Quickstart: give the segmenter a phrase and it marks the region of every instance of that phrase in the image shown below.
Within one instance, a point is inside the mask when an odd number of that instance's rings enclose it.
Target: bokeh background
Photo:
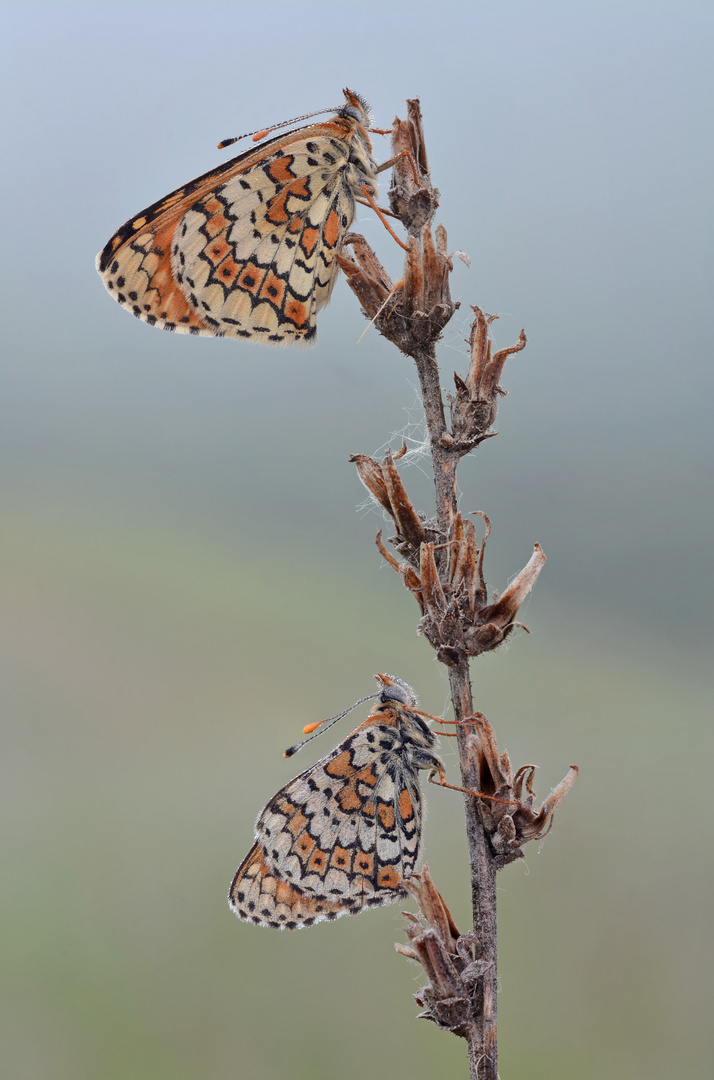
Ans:
[[[320,319],[316,348],[286,350],[161,334],[132,319],[107,297],[94,270],[94,255],[128,216],[223,159],[217,140],[340,101],[345,84],[365,94],[385,128],[410,96],[421,96],[430,159],[451,246],[470,252],[472,269],[456,264],[452,289],[463,305],[440,346],[444,380],[465,367],[469,303],[499,314],[495,342],[508,345],[525,326],[530,345],[507,365],[498,434],[461,465],[464,506],[492,516],[487,581],[501,590],[540,540],[550,559],[523,616],[532,631],[474,667],[475,698],[517,764],[535,761],[543,797],[575,761],[583,771],[546,842],[500,876],[501,1076],[652,1079],[711,1076],[711,717],[706,703],[711,670],[712,5],[692,2],[332,2],[192,5],[185,2],[27,4],[4,10],[2,471],[3,922],[3,1076],[17,1080],[276,1080],[465,1077],[464,1046],[415,1018],[419,971],[392,951],[404,921],[396,906],[283,936],[236,922],[224,897],[261,805],[296,771],[281,755],[305,725],[371,691],[374,671],[393,671],[415,684],[429,712],[445,708],[448,686],[426,643],[415,637],[416,606],[373,548],[380,515],[368,507],[347,455],[423,438],[414,370],[372,331],[357,345],[365,321],[343,281]],[[425,849],[433,873],[462,928],[470,925],[460,796],[430,789]],[[365,209],[356,222],[398,277],[400,252]],[[417,505],[431,506],[425,458],[411,454],[403,474]],[[301,754],[300,769],[331,748],[316,743]]]

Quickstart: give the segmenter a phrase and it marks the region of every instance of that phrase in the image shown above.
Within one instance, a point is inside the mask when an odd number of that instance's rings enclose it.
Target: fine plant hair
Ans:
[[[523,856],[522,845],[545,836],[552,826],[554,811],[574,782],[578,770],[574,765],[538,809],[534,808],[533,765],[513,770],[506,752],[499,752],[495,733],[484,715],[474,711],[469,662],[501,645],[517,625],[517,611],[533,587],[546,557],[537,543],[529,561],[500,596],[489,597],[484,576],[484,553],[491,522],[482,510],[460,510],[456,474],[460,460],[496,434],[492,429],[503,390],[499,383],[507,359],[527,345],[524,331],[514,345],[493,353],[489,330],[495,317],[474,306],[467,371],[454,374],[454,391],[442,392],[435,346],[459,305],[451,299],[449,281],[454,255],[468,261],[461,251],[448,255],[446,232],[441,224],[431,229],[440,194],[430,181],[419,100],[407,101],[407,120],[395,119],[392,131],[394,166],[389,198],[391,211],[408,233],[403,279],[394,284],[362,235],[348,233],[337,259],[364,312],[380,334],[416,363],[430,457],[420,457],[420,468],[433,470],[435,501],[433,517],[413,507],[396,464],[409,451],[386,452],[380,461],[362,452],[351,457],[362,483],[389,518],[395,533],[385,542],[380,531],[375,539],[380,552],[418,602],[420,616],[418,628],[448,672],[461,773],[470,869],[474,930],[460,933],[426,866],[401,884],[419,903],[419,915],[408,915],[407,944],[396,944],[397,951],[422,965],[429,982],[414,996],[423,1011],[418,1015],[466,1041],[471,1080],[497,1080],[497,955],[496,870]]]

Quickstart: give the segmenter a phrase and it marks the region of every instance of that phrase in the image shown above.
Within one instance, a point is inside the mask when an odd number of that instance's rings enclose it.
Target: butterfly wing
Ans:
[[[330,901],[305,895],[288,882],[278,877],[267,862],[260,845],[255,843],[236,873],[229,894],[229,903],[233,911],[242,919],[256,924],[276,928],[294,929],[310,925],[323,919],[333,919],[346,912],[345,901]]]
[[[387,903],[404,895],[399,880],[412,872],[417,858],[421,832],[421,796],[416,774],[400,751],[399,732],[382,717],[370,717],[330,754],[283,788],[263,810],[256,824],[257,845],[240,868],[231,888],[230,903],[238,916],[256,921],[254,910],[247,910],[247,902],[257,903],[257,897],[246,889],[246,882],[264,864],[269,875],[311,901],[308,918],[314,921],[359,912],[363,907]],[[266,919],[267,925],[289,925],[274,920]],[[292,914],[290,921],[306,925]],[[318,912],[316,904],[326,905]]]
[[[307,342],[314,338],[316,314],[329,299],[338,269],[334,255],[354,217],[354,176],[348,167],[355,124],[336,118],[269,141],[169,194],[121,227],[98,256],[97,267],[109,292],[139,319],[165,329],[208,336],[234,336],[276,343]]]

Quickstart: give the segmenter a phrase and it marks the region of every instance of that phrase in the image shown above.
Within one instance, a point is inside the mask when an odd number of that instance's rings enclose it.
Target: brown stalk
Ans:
[[[391,554],[378,532],[377,548],[419,603],[419,630],[448,669],[463,787],[488,797],[464,799],[471,878],[473,933],[460,935],[426,868],[402,884],[418,901],[421,916],[408,915],[408,946],[398,945],[398,952],[421,963],[430,982],[416,997],[426,1018],[466,1040],[471,1080],[497,1080],[497,960],[496,871],[521,856],[521,844],[544,835],[552,825],[553,813],[574,782],[578,770],[574,767],[538,810],[533,810],[532,766],[524,766],[513,776],[507,754],[498,753],[495,736],[485,717],[473,710],[469,660],[499,646],[518,624],[515,616],[545,563],[545,555],[537,543],[529,561],[499,597],[489,599],[484,574],[485,543],[492,526],[484,513],[485,534],[479,545],[475,524],[458,507],[456,473],[460,459],[496,433],[491,430],[503,391],[499,383],[508,357],[526,347],[524,331],[514,345],[493,354],[489,331],[494,318],[474,306],[468,371],[463,377],[454,373],[455,393],[447,396],[449,427],[436,357],[436,342],[459,305],[450,298],[449,277],[453,267],[443,226],[431,227],[440,196],[429,175],[419,101],[407,101],[407,119],[393,122],[392,145],[395,161],[389,197],[391,209],[406,230],[408,247],[402,280],[394,285],[364,237],[349,233],[338,260],[365,313],[382,335],[415,361],[419,377],[434,474],[436,518],[430,518],[414,508],[395,463],[401,454],[386,453],[381,463],[365,454],[352,455],[360,480],[391,520],[396,534],[388,539],[403,561]]]

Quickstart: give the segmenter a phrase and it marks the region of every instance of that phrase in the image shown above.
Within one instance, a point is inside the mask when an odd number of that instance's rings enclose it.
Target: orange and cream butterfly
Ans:
[[[338,270],[335,255],[355,216],[355,198],[362,196],[372,203],[379,170],[368,133],[372,116],[363,98],[345,89],[345,102],[327,122],[315,123],[272,138],[186,184],[129,220],[114,234],[97,258],[97,268],[107,289],[121,305],[143,321],[166,330],[209,336],[228,336],[279,344],[310,342],[315,337],[317,312],[328,303]]]
[[[407,683],[393,676],[377,675],[377,702],[364,722],[330,753],[282,788],[259,814],[255,829],[256,841],[236,873],[229,892],[229,905],[238,917],[253,924],[280,929],[296,929],[404,898],[402,879],[412,874],[419,854],[423,813],[418,774],[423,769],[442,786],[446,786],[443,763],[434,751],[439,739],[423,718],[440,719],[417,709],[415,693]],[[344,716],[345,711],[327,722],[327,726]],[[286,752],[287,757],[301,747],[301,743]],[[305,729],[306,733],[320,726],[312,723]]]

